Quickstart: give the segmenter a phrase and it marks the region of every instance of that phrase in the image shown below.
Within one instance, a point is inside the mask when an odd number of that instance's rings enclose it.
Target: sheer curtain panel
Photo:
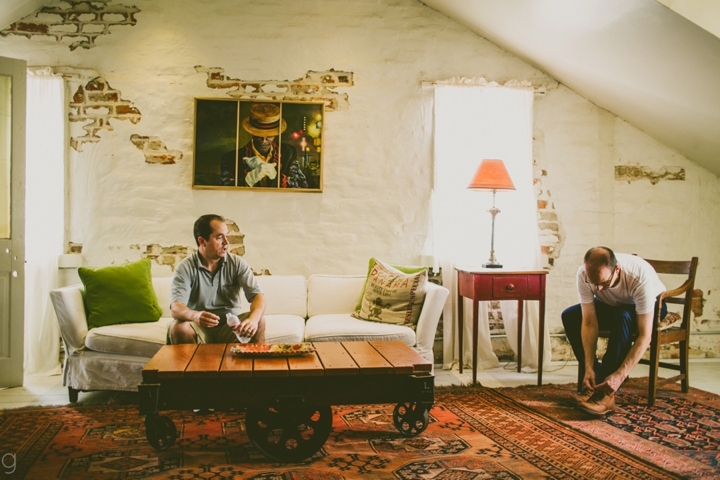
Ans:
[[[49,375],[62,373],[59,361],[60,340],[59,327],[49,296],[50,290],[58,286],[58,256],[63,253],[64,230],[64,158],[65,146],[64,81],[48,68],[28,72],[27,87],[26,182],[26,228],[25,333],[25,375]]]
[[[532,143],[533,89],[529,87],[439,85],[435,88],[434,141],[433,247],[436,260],[442,268],[444,285],[451,290],[444,312],[443,331],[443,368],[450,369],[462,360],[464,366],[470,366],[472,358],[471,305],[467,299],[465,308],[463,359],[458,359],[457,330],[457,277],[454,267],[478,268],[489,259],[490,252],[492,191],[474,191],[466,189],[482,159],[502,159],[516,187],[516,191],[497,191],[496,206],[500,211],[495,220],[495,256],[505,269],[540,269],[540,255],[536,202],[533,185]],[[537,302],[525,302],[523,342],[523,371],[537,371],[537,336],[539,319]],[[488,317],[488,302],[480,302],[478,345],[478,368],[492,368],[499,364],[492,347]],[[511,348],[516,352],[517,302],[500,302],[505,328]],[[549,336],[546,331],[544,358],[550,359]]]

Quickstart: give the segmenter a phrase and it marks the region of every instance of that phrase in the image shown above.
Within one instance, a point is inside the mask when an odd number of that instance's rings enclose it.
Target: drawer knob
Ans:
[[[505,290],[509,292],[514,291],[515,287],[514,284],[509,284],[505,286]]]

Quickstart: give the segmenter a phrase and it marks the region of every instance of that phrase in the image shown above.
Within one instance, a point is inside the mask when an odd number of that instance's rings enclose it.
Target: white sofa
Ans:
[[[403,341],[433,363],[433,346],[436,329],[448,292],[446,288],[428,282],[422,311],[415,330],[404,326],[365,321],[350,317],[361,297],[366,275],[313,275],[307,278],[297,275],[265,275],[256,277],[266,297],[266,342],[273,343],[374,340],[379,341]],[[58,319],[65,350],[63,374],[64,385],[68,387],[71,402],[77,401],[79,391],[103,390],[136,391],[141,379],[142,368],[166,341],[167,326],[172,321],[169,309],[171,277],[155,277],[153,283],[163,314],[158,322],[115,325],[88,330],[82,295],[83,285],[74,285],[53,290],[51,297]],[[242,309],[247,310],[249,305],[244,304]]]

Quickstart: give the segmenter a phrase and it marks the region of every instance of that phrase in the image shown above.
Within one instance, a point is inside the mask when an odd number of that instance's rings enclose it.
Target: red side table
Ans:
[[[538,373],[537,378],[538,385],[542,385],[542,372],[544,340],[546,276],[548,272],[544,270],[527,270],[511,271],[499,269],[463,269],[455,267],[458,273],[458,315],[459,373],[463,372],[463,332],[464,328],[463,303],[463,297],[471,299],[473,303],[473,347],[472,376],[473,384],[477,383],[478,301],[505,300],[518,300],[518,314],[517,341],[518,349],[517,358],[518,372],[521,372],[522,355],[523,300],[539,300],[539,306]]]

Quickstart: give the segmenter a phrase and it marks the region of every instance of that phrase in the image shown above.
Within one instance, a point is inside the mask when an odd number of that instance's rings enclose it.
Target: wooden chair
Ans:
[[[698,257],[694,257],[689,261],[663,261],[646,259],[653,267],[658,274],[684,275],[685,279],[681,286],[675,289],[665,291],[657,296],[654,311],[652,336],[649,359],[641,359],[639,363],[649,365],[648,405],[653,407],[656,397],[657,388],[663,385],[680,381],[683,394],[689,391],[689,375],[688,368],[691,306],[695,279],[698,262]],[[679,326],[662,329],[661,307],[663,299],[667,304],[674,304],[683,305],[681,316],[682,321]],[[679,364],[660,362],[660,349],[663,344],[679,343]],[[659,366],[681,372],[678,375],[665,379],[658,377]],[[578,372],[578,390],[582,390],[582,381],[584,377],[584,365],[579,365]],[[609,338],[609,331],[598,331],[598,337]]]

